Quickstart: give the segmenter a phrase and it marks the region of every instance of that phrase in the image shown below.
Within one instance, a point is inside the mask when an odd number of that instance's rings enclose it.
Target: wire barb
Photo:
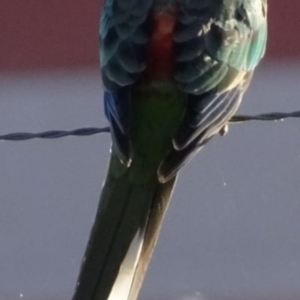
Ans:
[[[96,127],[86,127],[88,128],[83,128],[67,131],[54,130],[37,133],[13,133],[2,135],[0,135],[0,141],[21,141],[39,138],[42,139],[55,139],[70,136],[89,136],[101,133],[109,133],[111,128],[107,127],[98,128]],[[281,121],[288,118],[300,118],[300,111],[294,111],[296,112],[288,113],[274,112],[265,114],[261,114],[252,116],[248,115],[237,115],[233,117],[229,122],[237,124],[246,122],[251,121]]]

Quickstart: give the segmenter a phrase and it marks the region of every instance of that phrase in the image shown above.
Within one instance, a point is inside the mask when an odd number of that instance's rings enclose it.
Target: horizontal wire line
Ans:
[[[249,121],[283,121],[284,119],[293,118],[300,118],[300,111],[296,111],[289,113],[275,112],[263,114],[256,115],[252,116],[246,115],[237,115],[233,117],[232,118],[230,121],[232,123],[241,123]]]
[[[94,127],[87,127],[68,131],[64,130],[55,130],[47,131],[36,133],[23,133],[21,132],[17,133],[13,133],[2,135],[0,135],[0,141],[21,141],[39,138],[40,139],[54,139],[61,138],[69,136],[76,136],[78,137],[89,136],[101,133],[109,133],[111,128],[107,127],[100,128]],[[300,111],[294,111],[296,112],[287,113],[275,112],[250,116],[252,115],[237,115],[233,117],[230,121],[230,123],[244,123],[250,121],[281,121],[285,119],[292,118],[300,118]]]
[[[63,131],[55,130],[47,131],[36,133],[13,133],[4,135],[0,135],[0,140],[11,141],[21,141],[38,138],[43,139],[55,139],[70,136],[88,136],[97,134],[110,132],[110,131],[109,127],[98,128],[92,127],[90,128],[83,128],[67,131]]]

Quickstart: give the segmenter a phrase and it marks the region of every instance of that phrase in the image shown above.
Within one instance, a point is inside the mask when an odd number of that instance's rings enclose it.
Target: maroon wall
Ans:
[[[0,9],[0,70],[9,70],[51,67],[63,67],[96,65],[98,61],[98,32],[99,14],[102,0],[28,0],[24,1],[16,0],[1,0]],[[269,39],[268,56],[273,58],[284,57],[300,57],[300,19],[297,15],[300,11],[300,0],[269,0]]]

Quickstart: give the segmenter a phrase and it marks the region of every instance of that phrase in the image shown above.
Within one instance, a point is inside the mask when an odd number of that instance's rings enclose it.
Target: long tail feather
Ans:
[[[107,178],[103,188],[96,217],[82,264],[76,289],[73,300],[136,300],[157,239],[165,212],[169,202],[174,184],[175,178],[164,184],[158,182],[157,176],[153,176],[147,183],[138,184],[130,181],[130,169],[122,168],[117,158],[113,154],[110,164]]]

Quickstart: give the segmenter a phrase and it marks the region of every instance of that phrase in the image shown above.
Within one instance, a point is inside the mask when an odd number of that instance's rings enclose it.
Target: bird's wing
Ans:
[[[100,34],[100,56],[103,81],[106,90],[104,96],[105,108],[105,112],[111,126],[112,134],[115,150],[122,161],[128,164],[131,156],[128,136],[129,108],[131,87],[138,79],[140,75],[146,68],[146,50],[150,35],[149,30],[149,13],[154,0],[106,0],[101,19]]]
[[[225,1],[228,5],[216,0],[188,0],[179,0],[179,11],[178,20],[174,34],[177,70],[175,77],[179,89],[188,94],[188,100],[185,115],[173,142],[174,148],[162,163],[158,171],[161,182],[167,181],[171,177],[214,135],[220,131],[236,111],[251,79],[253,71],[264,54],[265,50],[267,33],[266,12],[266,0],[237,0]]]

